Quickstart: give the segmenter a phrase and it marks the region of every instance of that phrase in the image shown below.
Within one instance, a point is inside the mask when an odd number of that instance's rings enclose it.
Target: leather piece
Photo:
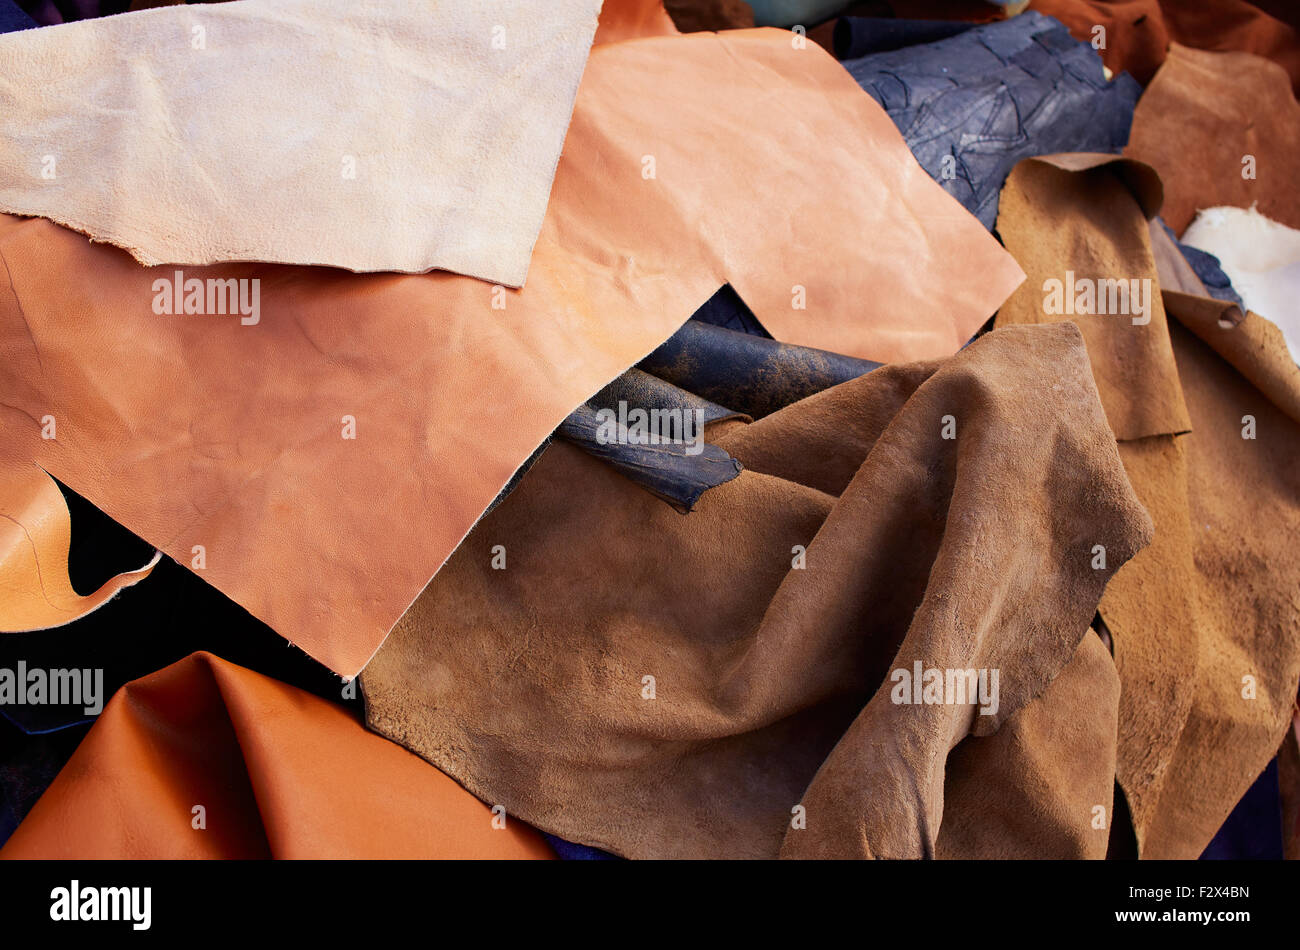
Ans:
[[[1282,811],[1279,778],[1278,758],[1274,758],[1250,787],[1201,855],[1199,860],[1236,860],[1283,861]]]
[[[832,40],[832,51],[839,60],[855,59],[869,54],[896,50],[911,46],[936,42],[972,29],[974,24],[962,21],[909,20],[905,19],[845,16],[835,22]]]
[[[1091,42],[1097,25],[1105,28],[1105,48],[1100,51],[1108,67],[1115,72],[1127,71],[1146,86],[1166,59],[1171,43],[1206,50],[1247,52],[1272,59],[1288,72],[1292,86],[1300,93],[1300,36],[1294,20],[1289,22],[1247,0],[1196,0],[1195,4],[1181,0],[1033,0],[1034,9],[1063,21],[1078,39]]]
[[[1207,296],[1229,303],[1241,310],[1243,303],[1217,257],[1190,245],[1179,242],[1175,234],[1161,218],[1157,217],[1149,223],[1149,233],[1162,289],[1179,291],[1197,296]]]
[[[644,38],[598,46],[589,60],[526,291],[498,293],[476,280],[441,273],[411,277],[259,265],[229,265],[186,272],[189,279],[260,279],[262,316],[255,327],[222,317],[153,313],[155,271],[45,221],[0,217],[0,253],[8,280],[0,284],[0,427],[13,446],[123,525],[187,567],[204,547],[203,578],[337,673],[353,675],[515,472],[573,409],[671,335],[721,285],[730,282],[775,336],[883,358],[944,355],[958,348],[1022,277],[1009,255],[916,167],[889,121],[824,51],[794,49],[776,30]],[[808,134],[793,141],[762,118],[774,95],[783,98]],[[59,418],[59,440],[42,440],[36,421],[48,412]],[[646,151],[658,156],[658,179],[641,178]],[[807,310],[791,310],[793,285],[806,289]],[[821,250],[829,240],[845,250],[832,260]],[[176,366],[186,367],[187,386],[175,387]],[[345,439],[346,415],[356,422],[356,439]],[[634,115],[627,110],[629,90],[640,90]]]
[[[1129,479],[1155,524],[1154,541],[1114,574],[1098,608],[1111,637],[1121,683],[1117,767],[1142,858],[1197,858],[1279,747],[1300,677],[1300,562],[1293,542],[1300,529],[1300,375],[1276,326],[1225,302],[1167,290],[1149,325],[1135,326],[1124,316],[1072,317],[1086,335],[1092,370]],[[998,229],[1036,283],[1045,273],[1073,266],[1084,276],[1148,279],[1160,288],[1147,220],[1156,211],[1113,177],[1123,162],[1071,173],[1041,161],[1018,165],[1004,194]],[[1042,323],[1041,300],[1014,300],[999,312],[998,323]],[[1244,415],[1256,420],[1257,438],[1243,438]],[[1229,484],[1251,487],[1249,492],[1224,491]],[[1161,403],[1180,411],[1153,413]]]
[[[161,8],[0,37],[0,211],[39,215],[130,251],[143,264],[201,265],[237,261],[327,265],[359,272],[449,270],[518,288],[525,282],[601,0],[562,0],[543,19],[510,0],[484,0],[467,9],[436,1],[240,0],[228,3]],[[405,121],[394,121],[393,101],[410,104]],[[283,103],[295,103],[288,122]]]
[[[999,192],[1016,162],[1028,157],[1061,152],[1117,152],[1126,144],[1140,86],[1125,74],[1107,82],[1096,50],[1073,39],[1061,23],[1031,11],[1007,20],[979,26],[936,42],[863,56],[842,63],[864,90],[885,108],[927,173],[991,230],[997,217]]]
[[[673,36],[679,32],[665,9],[662,0],[606,0],[601,7],[598,26],[593,45],[599,45],[652,36]]]
[[[593,242],[624,278],[672,273],[680,289],[693,276],[682,272],[682,260],[697,260],[714,275],[692,302],[692,310],[728,282],[776,339],[879,361],[947,356],[967,340],[1022,278],[1013,261],[936,184],[915,173],[915,160],[890,121],[829,55],[814,46],[793,49],[787,33],[771,30],[736,30],[644,39],[596,47],[589,62],[565,153],[590,149],[603,157],[582,164],[581,199],[560,208],[560,234],[574,247]],[[801,131],[798,138],[756,117],[775,95]],[[820,251],[831,243],[842,251],[830,263]],[[637,110],[627,109],[628,89],[637,89]],[[602,223],[599,236],[589,236],[593,219]],[[798,193],[796,204],[777,199]],[[556,188],[576,184],[560,177]]]
[[[1244,300],[1238,303],[1276,323],[1285,338],[1293,359],[1300,363],[1300,310],[1295,303],[1300,295],[1300,231],[1270,220],[1253,209],[1223,207],[1202,210],[1184,233],[1184,240],[1221,265]]]
[[[700,441],[695,452],[689,444],[636,444],[620,424],[617,429],[618,442],[610,443],[602,442],[602,420],[589,404],[574,412],[561,425],[557,433],[631,479],[647,491],[684,513],[691,511],[704,492],[736,477],[742,469],[741,464],[715,445],[703,443],[703,428],[695,435]],[[649,407],[642,403],[634,407],[647,412]]]
[[[45,629],[70,623],[103,606],[120,591],[147,578],[161,556],[157,551],[143,567],[113,576],[87,596],[75,591],[68,571],[72,529],[68,508],[54,480],[37,466],[0,455],[0,633],[12,633]]]
[[[959,858],[972,855],[999,860],[1036,860],[1048,855],[1078,859],[1105,859],[1112,814],[1120,682],[1109,652],[1097,636],[1086,635],[1068,664],[1040,696],[1013,715],[996,733],[986,737],[967,736],[953,749],[945,772],[944,811],[936,846],[936,858]],[[1080,820],[1075,810],[1089,802],[1104,809],[1106,824],[1100,828]],[[1027,825],[1040,829],[1032,838],[1022,832]]]
[[[746,465],[735,479],[704,494],[693,513],[681,518],[572,446],[554,444],[502,506],[484,519],[400,623],[362,677],[370,727],[403,743],[473,790],[548,832],[628,857],[770,857],[785,854],[916,856],[935,853],[949,749],[971,732],[987,736],[1039,698],[1077,653],[1109,573],[1147,541],[1151,525],[1124,477],[1075,328],[1050,325],[993,332],[946,361],[890,365],[812,396],[751,424],[733,420],[711,426],[709,439]],[[995,716],[974,716],[971,707],[893,705],[886,675],[918,658],[935,667],[1000,667],[1000,707]],[[1091,819],[1095,788],[1053,788],[1064,804],[1043,819],[1068,826],[1047,828],[1029,819],[1014,829],[1023,847],[1074,851]],[[1113,716],[1114,672],[1089,661],[1086,669],[1088,708],[1063,713],[1095,726]],[[1088,770],[1104,773],[1115,750],[1087,746]],[[1105,543],[1112,557],[1106,571],[1089,567],[1093,543]],[[491,545],[507,547],[507,569],[491,569]],[[790,829],[792,807],[807,805],[807,829]],[[940,437],[947,414],[956,416],[956,440]],[[794,567],[793,545],[806,546],[805,567]],[[655,677],[655,699],[645,699],[646,675]],[[1085,770],[1076,765],[1051,774],[1073,777]]]
[[[999,311],[994,325],[1068,321],[1076,323],[1086,339],[1110,426],[1119,440],[1187,431],[1191,426],[1179,384],[1157,280],[1147,221],[1159,211],[1159,185],[1150,169],[1106,155],[1066,155],[1027,160],[1016,166],[1003,189],[997,230],[1030,278]],[[1069,313],[1054,305],[1048,313],[1049,281],[1059,281],[1065,298],[1077,298],[1069,288],[1071,273],[1077,281],[1146,280],[1147,314],[1097,312],[1092,314]]]
[[[1259,212],[1292,228],[1300,228],[1300,186],[1294,174],[1295,156],[1300,150],[1300,107],[1285,71],[1274,62],[1243,52],[1205,52],[1173,43],[1166,61],[1144,94],[1134,115],[1132,135],[1124,154],[1153,166],[1165,183],[1164,220],[1181,236],[1200,208],[1228,205],[1243,208],[1257,206]],[[1247,155],[1254,157],[1254,177],[1243,177],[1252,170],[1242,162]]]
[[[853,379],[877,368],[880,364],[811,348],[784,344],[692,319],[638,364],[640,369],[698,395],[757,419],[831,386]]]
[[[3,859],[350,858],[545,858],[552,854],[539,835],[507,816],[505,829],[493,829],[491,811],[446,777],[400,748],[366,731],[351,715],[325,701],[211,655],[199,653],[124,687],[112,700],[71,759],[0,852]],[[195,829],[195,805],[205,807],[206,829]]]

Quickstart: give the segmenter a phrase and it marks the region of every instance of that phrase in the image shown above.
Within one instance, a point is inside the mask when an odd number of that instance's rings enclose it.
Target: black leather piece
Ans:
[[[854,59],[874,53],[886,52],[910,46],[932,43],[971,30],[976,24],[962,21],[920,20],[866,17],[842,17],[836,22],[832,42],[834,55],[841,60]]]
[[[638,368],[715,403],[757,419],[812,394],[870,372],[881,364],[825,351],[778,342],[692,320],[640,363]]]

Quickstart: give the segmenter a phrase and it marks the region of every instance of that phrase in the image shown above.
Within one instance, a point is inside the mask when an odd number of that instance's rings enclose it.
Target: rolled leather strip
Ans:
[[[3,859],[350,858],[545,858],[554,856],[538,834],[507,815],[504,828],[494,827],[495,814],[450,779],[398,746],[368,732],[354,717],[327,701],[208,654],[199,653],[124,687],[117,693],[71,759],[0,852]]]
[[[976,24],[963,21],[917,20],[845,16],[836,21],[833,36],[833,52],[840,60],[855,59],[873,53],[886,52],[916,45],[932,43],[967,31]]]
[[[685,430],[689,435],[679,441],[643,444],[648,434],[632,432],[620,421],[618,413],[609,409],[599,411],[583,405],[561,424],[558,433],[594,457],[604,461],[652,494],[684,513],[691,511],[704,492],[737,477],[742,469],[741,464],[717,446],[705,443],[702,425],[698,432],[693,429],[691,410],[675,409],[677,420],[686,419]],[[633,410],[654,418],[674,412],[634,405]],[[658,426],[653,426],[653,438],[659,439]],[[682,431],[681,422],[675,431]]]
[[[637,365],[641,370],[756,419],[765,416],[797,400],[876,369],[881,364],[820,350],[781,343],[693,319]]]
[[[812,395],[753,423],[717,422],[709,439],[746,466],[737,477],[704,493],[693,512],[682,518],[598,461],[569,445],[553,444],[508,499],[484,519],[413,606],[362,676],[369,726],[419,753],[474,792],[554,835],[629,857],[702,857],[982,855],[990,841],[968,831],[944,848],[944,813],[973,815],[988,795],[954,773],[1007,750],[996,738],[950,757],[969,735],[987,737],[1011,727],[1029,743],[1019,769],[984,769],[1009,784],[1044,776],[1050,806],[1017,814],[997,848],[1056,856],[1104,856],[1107,833],[1091,827],[1096,795],[1108,795],[1114,754],[1115,675],[1104,652],[1081,645],[1108,576],[1150,538],[1151,523],[1131,492],[1097,398],[1080,334],[1064,325],[994,331],[946,361],[891,365]],[[915,667],[999,670],[998,705],[892,700],[895,672]],[[1036,765],[1074,738],[1072,757],[1045,771]],[[507,549],[508,571],[491,569],[495,545]],[[1094,544],[1108,549],[1106,569],[1092,567]]]
[[[55,481],[36,465],[0,455],[0,634],[48,629],[73,622],[102,607],[120,591],[147,578],[162,555],[155,551],[151,559],[141,568],[112,577],[90,594],[82,595],[74,590],[68,571],[72,529],[68,507]]]

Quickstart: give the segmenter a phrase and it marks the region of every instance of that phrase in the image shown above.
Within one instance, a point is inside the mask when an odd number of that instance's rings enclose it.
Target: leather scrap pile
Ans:
[[[546,0],[229,0],[0,0],[0,858],[103,858],[1272,858],[1300,858],[1300,12],[1281,0]]]

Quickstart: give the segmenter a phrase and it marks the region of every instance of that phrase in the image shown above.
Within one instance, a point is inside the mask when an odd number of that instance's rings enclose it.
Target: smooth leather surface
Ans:
[[[75,754],[0,852],[4,859],[195,858],[545,858],[553,855],[538,834],[507,815],[504,829],[493,828],[493,813],[449,778],[396,745],[367,731],[352,715],[324,700],[201,652],[124,687],[114,697]],[[196,828],[195,806],[203,806],[205,828]]]
[[[112,577],[92,592],[82,596],[72,587],[68,562],[72,528],[68,508],[56,483],[36,465],[0,454],[0,634],[37,630],[70,623],[101,607],[121,590],[148,578],[160,555],[156,552],[144,567]]]

